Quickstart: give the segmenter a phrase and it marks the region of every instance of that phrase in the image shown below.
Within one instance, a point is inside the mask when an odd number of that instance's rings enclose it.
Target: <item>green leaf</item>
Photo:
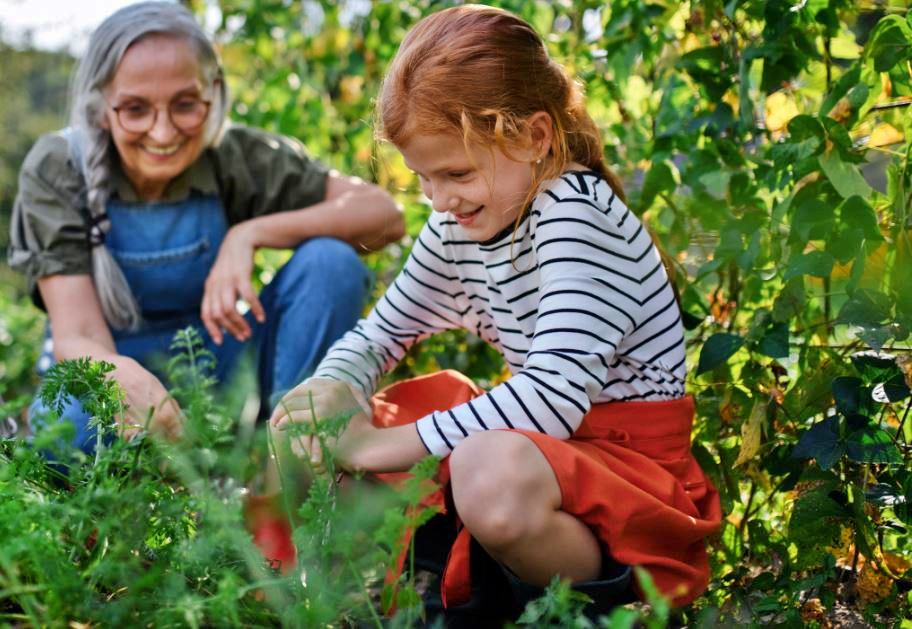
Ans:
[[[858,196],[851,196],[844,201],[840,206],[838,210],[841,223],[851,228],[857,229],[861,230],[865,238],[872,240],[883,240],[877,217],[872,207],[862,198]]]
[[[788,540],[795,544],[799,550],[797,560],[800,566],[813,566],[819,569],[824,547],[835,546],[840,534],[840,523],[850,520],[852,516],[851,512],[834,500],[830,495],[836,485],[830,482],[799,496],[795,502],[788,524]]]
[[[841,376],[834,379],[832,385],[833,396],[838,410],[844,414],[849,414],[857,412],[859,408],[861,400],[861,392],[863,385],[862,380],[855,377]]]
[[[846,439],[846,454],[851,460],[861,463],[902,464],[902,456],[888,432],[872,426],[852,432]]]
[[[819,240],[827,237],[835,224],[836,218],[831,206],[819,199],[811,199],[801,203],[795,211],[792,223],[792,234],[797,236],[801,244],[805,243],[809,240]]]
[[[912,47],[912,30],[906,20],[897,15],[889,15],[879,21],[871,38],[866,51],[867,57],[873,60],[875,71],[880,72],[886,72],[899,62],[909,58]]]
[[[773,306],[772,315],[774,320],[780,322],[785,322],[802,312],[806,302],[804,286],[801,277],[788,281],[777,296]]]
[[[856,61],[849,70],[844,73],[835,83],[821,105],[820,110],[820,115],[824,116],[828,114],[841,98],[858,85],[861,78],[861,64]]]
[[[774,358],[784,358],[789,356],[789,327],[787,323],[777,323],[768,329],[766,333],[758,345],[758,351],[767,356]]]
[[[823,278],[827,277],[831,274],[834,260],[832,255],[824,251],[812,251],[812,252],[801,254],[792,258],[789,262],[783,277],[787,281],[793,278],[804,275],[810,275]]]
[[[720,200],[725,199],[728,193],[728,188],[731,175],[728,171],[718,170],[704,174],[699,178],[699,182],[705,187],[708,194],[713,197]]]
[[[891,303],[889,297],[878,291],[859,289],[852,296],[841,308],[837,317],[837,322],[845,324],[872,327],[879,326],[890,317]]]
[[[823,470],[829,470],[839,459],[844,453],[845,446],[839,440],[839,417],[831,416],[815,424],[808,430],[803,433],[792,452],[792,457],[804,459],[811,458],[816,460],[819,467]]]
[[[843,198],[848,198],[854,195],[869,197],[873,194],[873,190],[864,179],[856,165],[845,161],[841,158],[837,150],[831,150],[821,154],[818,158],[818,162],[832,185]]]
[[[675,191],[676,183],[671,168],[664,162],[659,162],[653,164],[649,171],[645,174],[640,200],[641,205],[644,209],[651,206],[658,195],[662,193]]]
[[[697,372],[698,375],[715,368],[725,363],[744,343],[744,339],[740,336],[727,333],[716,333],[709,338],[704,344],[701,350]]]
[[[787,141],[780,146],[788,147],[786,153],[781,156],[794,161],[799,161],[807,158],[819,152],[824,144],[825,132],[823,125],[816,117],[802,114],[791,119],[788,123],[787,128],[789,136]]]
[[[826,251],[832,255],[841,264],[847,264],[860,256],[864,256],[863,244],[864,242],[864,232],[858,228],[846,228],[841,226],[838,232],[830,237],[827,241],[826,246]]]

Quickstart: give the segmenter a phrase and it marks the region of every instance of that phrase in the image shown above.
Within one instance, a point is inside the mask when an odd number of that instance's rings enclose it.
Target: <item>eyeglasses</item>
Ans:
[[[211,102],[195,97],[184,96],[172,101],[168,106],[168,115],[173,126],[183,133],[190,134],[197,132],[203,125],[207,119],[210,108]],[[157,121],[158,109],[146,101],[132,101],[125,105],[117,106],[109,105],[116,115],[120,126],[126,131],[132,133],[145,133],[152,129]]]

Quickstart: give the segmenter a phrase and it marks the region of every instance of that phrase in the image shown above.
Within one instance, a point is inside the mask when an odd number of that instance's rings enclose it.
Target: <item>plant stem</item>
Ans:
[[[370,591],[368,589],[362,575],[357,570],[349,558],[346,563],[366,597],[368,609],[369,609],[375,627],[382,629],[383,625],[382,619],[380,617],[371,601]]]

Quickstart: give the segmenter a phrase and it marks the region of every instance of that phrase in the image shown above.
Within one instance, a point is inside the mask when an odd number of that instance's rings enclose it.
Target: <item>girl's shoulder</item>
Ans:
[[[618,223],[629,214],[629,210],[601,173],[590,170],[568,170],[558,177],[545,182],[532,204],[533,215],[539,217],[546,214],[558,214],[565,212],[578,213],[582,207],[594,220]]]

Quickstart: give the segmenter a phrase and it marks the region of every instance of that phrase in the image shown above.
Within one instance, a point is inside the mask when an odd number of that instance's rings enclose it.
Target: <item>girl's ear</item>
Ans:
[[[546,111],[539,111],[534,113],[527,119],[528,127],[530,131],[531,139],[532,162],[533,161],[546,157],[551,147],[554,134],[553,121],[551,116]]]

